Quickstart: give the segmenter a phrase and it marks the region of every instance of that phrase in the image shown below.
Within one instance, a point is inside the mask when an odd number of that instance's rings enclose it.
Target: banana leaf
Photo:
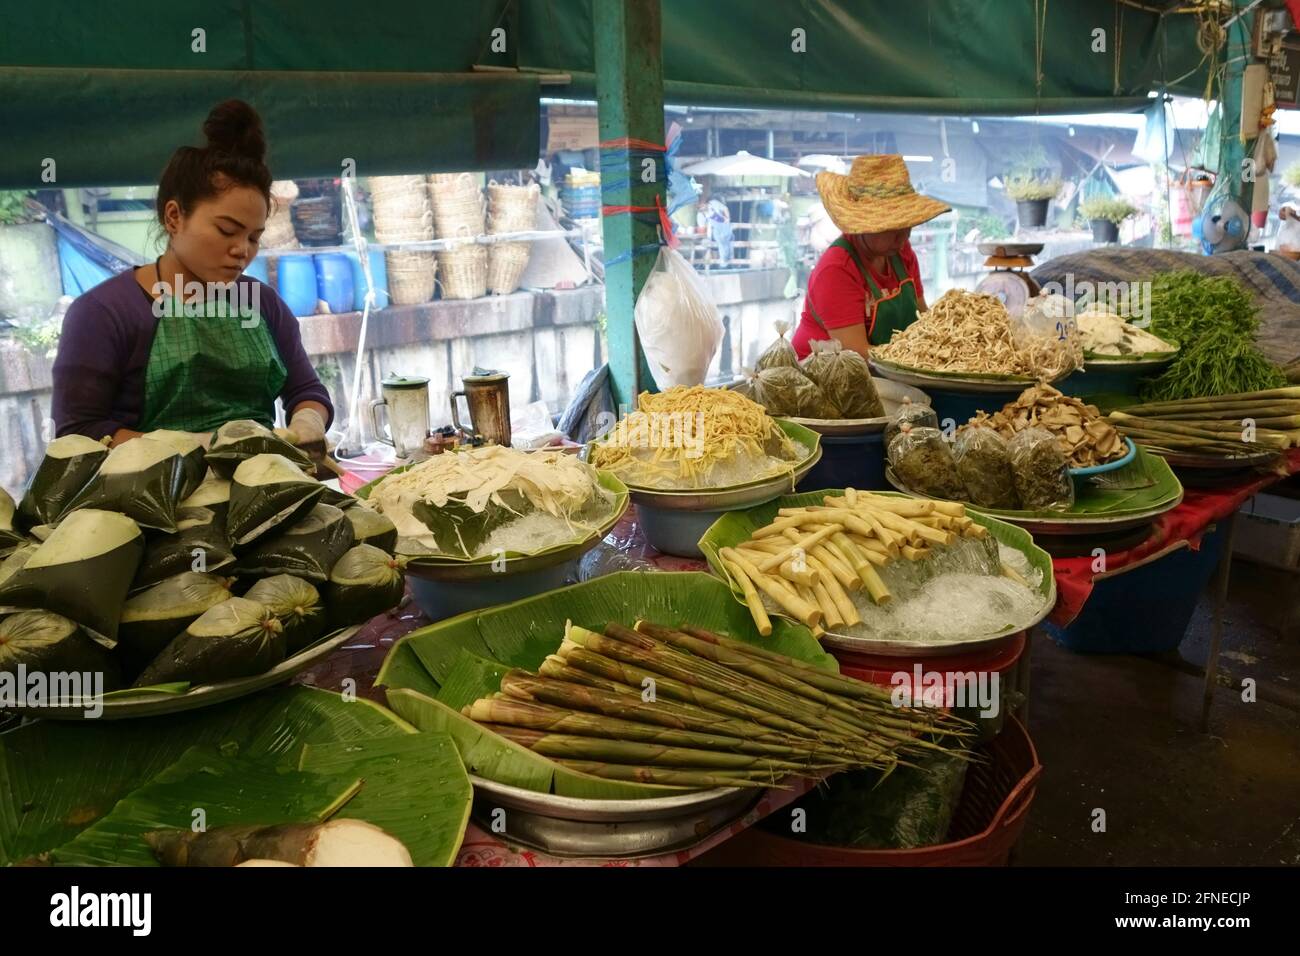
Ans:
[[[436,696],[437,700],[448,707],[458,711],[463,707],[500,690],[502,676],[511,668],[495,661],[480,657],[462,649],[458,655],[454,666]]]
[[[299,761],[299,770],[345,777],[356,772],[364,781],[361,791],[340,810],[338,817],[363,820],[379,827],[406,845],[416,866],[449,866],[454,863],[470,816],[473,790],[455,745],[447,735],[436,733],[419,733],[396,737],[368,738],[356,741],[308,745]]]
[[[597,470],[597,483],[614,496],[612,511],[605,520],[588,534],[576,530],[573,542],[558,545],[535,551],[505,551],[503,555],[489,554],[473,558],[451,553],[418,553],[403,549],[402,539],[397,540],[396,551],[408,555],[412,566],[421,566],[490,564],[502,557],[508,562],[528,558],[535,558],[570,549],[589,541],[603,539],[624,515],[629,501],[629,491],[622,481],[608,472]],[[484,539],[470,526],[454,527],[454,522],[448,522],[446,527],[429,526],[438,540],[456,540],[455,530],[461,530],[480,543]],[[365,484],[354,493],[356,498],[366,500],[383,477]],[[415,515],[427,524],[426,513],[434,514],[434,508]],[[387,474],[398,474],[412,467],[408,465],[395,469]]]
[[[743,592],[722,563],[719,551],[723,548],[736,546],[750,538],[755,530],[768,524],[777,518],[779,509],[823,504],[825,495],[843,496],[843,489],[827,489],[782,497],[750,509],[725,514],[711,525],[699,542],[711,570],[728,584],[734,605],[745,607]],[[984,509],[980,512],[969,510],[968,515],[972,520],[986,528],[997,541],[1024,554],[1032,567],[1042,572],[1042,579],[1037,589],[1049,605],[1055,602],[1055,586],[1051,556],[1034,544],[1032,536],[1024,529],[988,516],[995,513]],[[898,498],[920,497],[885,491],[873,491],[872,494]],[[787,619],[773,615],[773,626]]]
[[[117,803],[113,810],[52,853],[49,860],[56,865],[101,865],[158,866],[152,851],[143,838],[145,832],[167,828],[190,829],[195,823],[194,811],[202,810],[204,828],[245,824],[270,824],[288,822],[319,822],[327,819],[360,790],[363,782],[352,767],[336,766],[330,773],[313,773],[277,768],[273,764],[252,759],[230,758],[207,748],[192,748],[164,771]]]
[[[630,784],[578,774],[507,741],[462,716],[457,708],[491,690],[489,663],[535,671],[547,655],[555,653],[562,641],[566,622],[600,632],[610,620],[629,625],[642,618],[669,626],[695,625],[836,671],[839,667],[802,625],[774,617],[772,636],[761,639],[746,608],[729,599],[725,583],[699,572],[659,573],[620,572],[509,604],[466,614],[437,623],[404,637],[390,651],[375,683],[388,689],[390,707],[422,729],[451,733],[470,772],[529,789],[602,799],[628,799]],[[481,680],[474,684],[474,667]],[[451,707],[434,698],[446,698]]]
[[[397,689],[388,691],[389,705],[400,715],[421,730],[441,732],[452,738],[467,771],[471,774],[509,785],[544,793],[587,799],[642,799],[669,796],[684,792],[681,788],[603,779],[568,769],[496,734],[436,700],[409,689]]]
[[[118,802],[172,764],[192,746],[214,748],[225,757],[256,759],[296,769],[305,746],[414,734],[414,728],[388,710],[364,699],[348,701],[336,694],[305,687],[283,687],[209,708],[170,715],[164,720],[32,722],[0,736],[0,867],[57,849],[111,811]],[[410,804],[410,794],[398,792],[393,799]]]

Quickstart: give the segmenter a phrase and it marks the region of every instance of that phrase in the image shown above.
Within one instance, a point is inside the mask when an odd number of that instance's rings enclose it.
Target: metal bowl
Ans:
[[[870,362],[873,372],[880,377],[923,389],[978,394],[993,394],[1018,393],[1040,381],[1028,376],[969,373],[971,374],[926,372],[872,358]],[[1070,373],[1065,372],[1050,381],[1055,383]]]
[[[919,388],[882,377],[872,379],[886,411],[884,416],[866,419],[814,419],[795,417],[789,419],[825,436],[849,437],[883,432],[889,420],[906,399],[915,404],[930,405],[930,397]]]
[[[471,775],[475,796],[473,814],[477,822],[487,830],[561,857],[639,858],[675,851],[695,845],[744,814],[765,792],[757,788],[721,788],[641,800],[599,800],[563,797],[514,787]]]

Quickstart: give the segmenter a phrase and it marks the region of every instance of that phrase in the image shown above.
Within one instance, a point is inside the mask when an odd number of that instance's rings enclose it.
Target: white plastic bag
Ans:
[[[658,388],[665,389],[678,385],[693,386],[702,384],[723,335],[723,326],[716,309],[691,265],[677,251],[665,246],[660,249],[655,266],[637,300],[634,315],[639,340]]]

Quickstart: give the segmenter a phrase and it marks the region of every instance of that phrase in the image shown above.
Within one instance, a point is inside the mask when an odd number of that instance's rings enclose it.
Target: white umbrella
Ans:
[[[809,154],[799,159],[797,165],[803,167],[826,170],[843,174],[849,171],[850,158],[831,154]]]
[[[745,176],[759,176],[802,177],[811,175],[805,171],[793,166],[762,157],[755,156],[745,151],[741,151],[734,155],[710,158],[685,167],[682,171],[693,176],[704,175],[740,177]]]

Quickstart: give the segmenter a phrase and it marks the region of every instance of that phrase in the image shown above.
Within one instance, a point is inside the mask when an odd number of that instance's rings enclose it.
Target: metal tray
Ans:
[[[1006,633],[972,640],[941,644],[901,642],[852,637],[828,631],[821,637],[821,643],[824,647],[846,651],[881,656],[920,658],[950,656],[956,653],[974,653],[998,648],[1014,640],[1017,634],[1028,630],[1043,620],[1051,611],[1056,603],[1054,589],[1051,603],[1047,604],[1042,614],[1030,624]]]
[[[1042,243],[992,241],[977,243],[977,251],[986,256],[996,256],[1004,258],[1025,255],[1033,256],[1042,251],[1046,246]]]
[[[852,436],[881,433],[896,410],[907,399],[916,404],[930,406],[930,399],[921,389],[882,377],[873,379],[886,412],[884,416],[866,419],[813,419],[791,416],[790,420],[825,436]]]
[[[1136,359],[1127,359],[1120,357],[1111,358],[1085,354],[1084,371],[1091,369],[1120,372],[1130,370],[1137,371],[1163,368],[1173,362],[1178,357],[1179,351],[1175,350],[1159,357]]]
[[[1159,455],[1172,467],[1201,470],[1230,471],[1246,469],[1266,464],[1278,456],[1278,452],[1264,451],[1242,456],[1228,457],[1182,452],[1160,452],[1144,446],[1150,454]]]
[[[717,491],[656,491],[629,487],[631,500],[638,505],[645,504],[661,510],[690,511],[726,511],[760,504],[786,493],[790,493],[799,480],[819,462],[822,456],[820,445],[793,470],[760,482]]]
[[[196,686],[183,693],[155,693],[103,700],[103,712],[96,718],[87,717],[84,706],[67,703],[44,707],[23,707],[13,711],[28,717],[62,720],[106,720],[151,717],[187,711],[217,704],[250,694],[287,680],[309,667],[338,648],[358,632],[359,624],[335,632],[260,675]]]
[[[561,857],[639,858],[685,849],[702,841],[748,811],[765,791],[755,788],[721,788],[641,800],[599,800],[563,797],[514,787],[470,775],[475,791],[473,817],[490,833],[503,822],[505,837]],[[503,818],[492,811],[504,809]]]
[[[1064,514],[1056,518],[1032,517],[1002,510],[983,512],[990,516],[1023,528],[1032,535],[1084,535],[1117,532],[1150,524],[1154,519],[1181,504],[1184,495],[1181,489],[1179,495],[1171,501],[1140,512],[1116,516],[1086,515],[1069,516]],[[886,478],[895,489],[918,499],[945,500],[911,491],[887,467]],[[980,511],[979,507],[963,503],[973,510]]]
[[[957,373],[927,373],[875,359],[869,359],[872,371],[881,377],[922,389],[975,394],[997,394],[1018,393],[1037,383],[1037,379],[1027,376],[964,376]],[[1066,372],[1050,381],[1055,383],[1070,373]]]

